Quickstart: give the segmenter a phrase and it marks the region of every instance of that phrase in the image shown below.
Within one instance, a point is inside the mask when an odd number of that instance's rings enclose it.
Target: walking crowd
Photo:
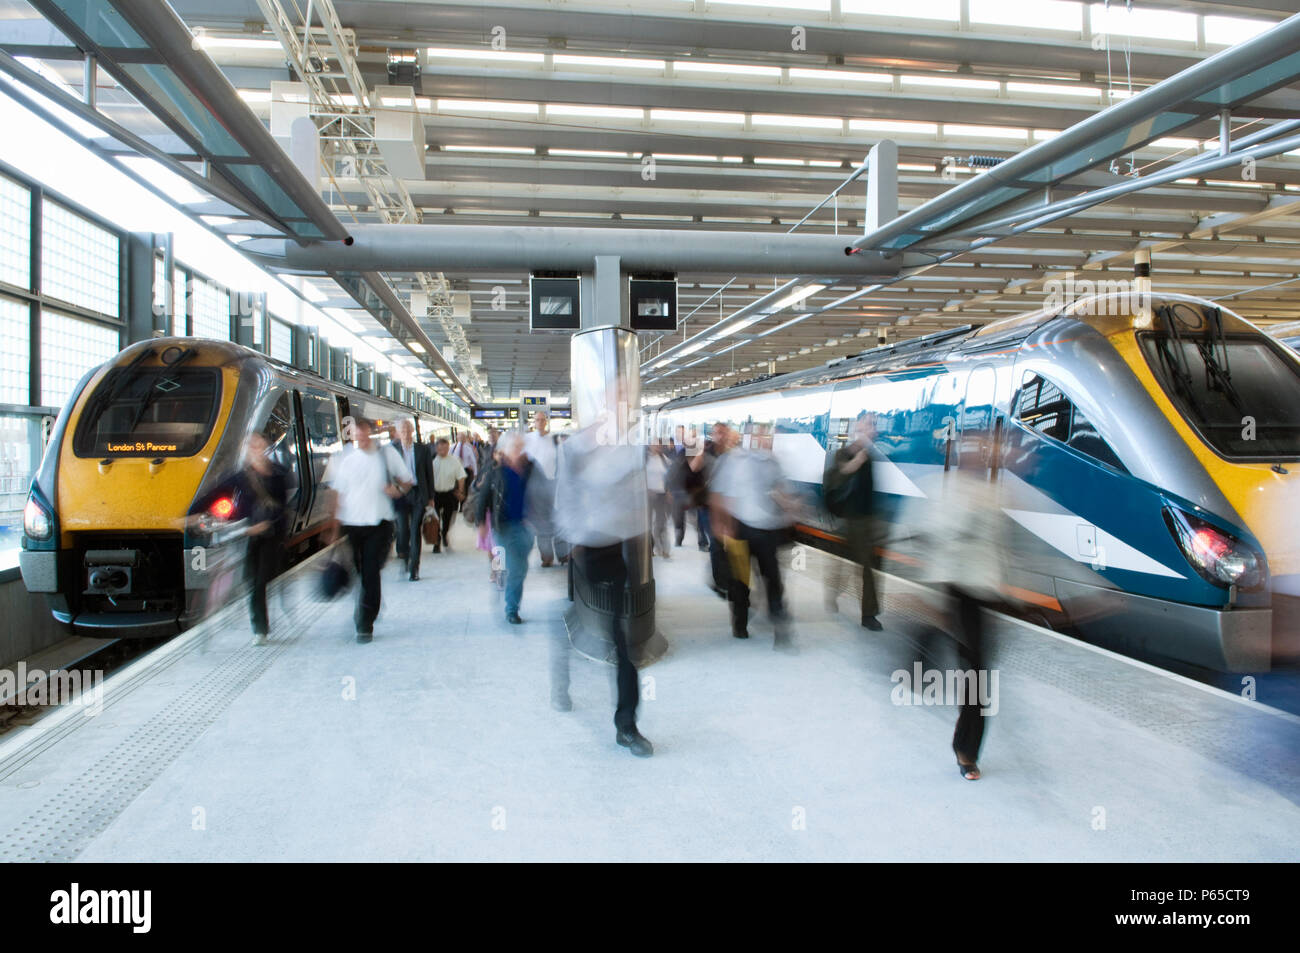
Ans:
[[[616,742],[644,758],[654,750],[635,725],[639,697],[633,627],[642,550],[666,561],[685,543],[690,523],[698,550],[708,553],[706,585],[728,605],[731,636],[748,640],[753,588],[760,583],[777,651],[799,652],[783,580],[782,551],[793,542],[795,524],[808,518],[810,505],[787,478],[775,452],[771,425],[747,422],[742,433],[720,421],[705,433],[693,426],[677,426],[671,436],[644,446],[603,441],[595,426],[563,438],[551,432],[548,414],[539,411],[532,430],[490,431],[485,441],[462,431],[454,440],[418,441],[412,420],[400,421],[382,443],[374,421],[351,419],[348,444],[332,457],[325,473],[333,519],[328,541],[345,538],[351,553],[349,570],[359,581],[354,618],[357,642],[371,642],[381,604],[382,568],[393,546],[408,581],[419,582],[424,545],[437,555],[451,550],[450,531],[458,515],[473,525],[476,548],[487,555],[489,584],[502,591],[506,623],[522,626],[524,586],[534,548],[542,569],[573,563],[570,576],[597,592],[615,656]],[[981,608],[997,600],[998,572],[988,558],[992,505],[986,485],[959,469],[944,484],[946,544],[936,548],[925,579],[947,598],[949,625],[963,662],[976,669],[983,664]],[[825,460],[821,504],[836,518],[844,553],[861,572],[860,624],[869,631],[881,631],[881,605],[876,585],[883,522],[877,517],[874,472],[880,461],[872,418],[863,412]],[[247,442],[244,467],[229,481],[250,520],[248,560],[253,628],[260,643],[267,634],[266,583],[275,574],[286,528],[287,470],[273,461],[270,435],[254,434]],[[953,746],[963,778],[975,781],[984,725],[978,704],[961,705]],[[569,711],[567,654],[552,655],[552,707]],[[844,562],[831,559],[825,588],[827,610],[836,611]]]

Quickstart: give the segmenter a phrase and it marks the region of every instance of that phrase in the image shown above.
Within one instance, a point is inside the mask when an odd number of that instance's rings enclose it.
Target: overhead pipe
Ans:
[[[707,272],[853,276],[895,275],[901,266],[897,258],[887,259],[880,253],[861,254],[848,261],[842,254],[843,239],[830,235],[652,229],[570,227],[526,227],[463,225],[357,224],[349,229],[351,244],[335,243],[296,247],[286,242],[276,266],[293,271],[496,271],[505,268],[540,271],[586,271],[598,254],[618,256],[626,272]],[[249,243],[247,249],[272,254],[273,243]]]

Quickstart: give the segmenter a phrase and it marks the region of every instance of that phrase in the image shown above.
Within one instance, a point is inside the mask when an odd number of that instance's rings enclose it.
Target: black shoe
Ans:
[[[708,544],[698,544],[698,550],[702,552],[706,552],[710,550]]]
[[[720,598],[725,601],[729,598],[727,590],[723,589],[715,584],[710,584],[709,588]]]
[[[733,637],[739,639],[749,639],[749,634],[746,628],[739,629],[733,628],[732,633]]]
[[[870,616],[863,619],[861,624],[865,628],[872,631],[883,631],[883,626],[879,621],[876,616]]]
[[[409,558],[409,553],[397,552],[396,557],[398,561],[404,561]]]
[[[571,712],[573,705],[570,697],[567,693],[562,696],[553,695],[551,699],[551,707],[558,712]]]
[[[441,551],[441,547],[434,547],[432,551],[435,554],[439,554]]]
[[[522,619],[517,612],[507,614],[506,620],[509,624],[516,625],[524,624]]]
[[[358,631],[356,635],[356,641],[359,643],[370,643],[373,639],[373,633],[369,629],[364,631]]]
[[[653,745],[634,727],[627,730],[617,730],[616,741],[618,745],[628,748],[632,754],[638,757],[650,757],[653,753]]]
[[[409,574],[409,581],[419,581],[419,576],[418,572],[413,572]]]

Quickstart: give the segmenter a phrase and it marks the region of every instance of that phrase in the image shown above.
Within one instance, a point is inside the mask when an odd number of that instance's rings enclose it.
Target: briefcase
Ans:
[[[426,509],[421,528],[422,535],[425,543],[433,545],[439,545],[440,537],[440,522],[434,507],[429,505]]]

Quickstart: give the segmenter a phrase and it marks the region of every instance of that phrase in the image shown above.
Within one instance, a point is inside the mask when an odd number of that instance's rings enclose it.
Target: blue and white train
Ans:
[[[1170,293],[1134,307],[1128,296],[1100,297],[865,352],[831,364],[670,401],[653,411],[648,423],[655,438],[667,438],[678,424],[701,431],[721,420],[748,434],[757,424],[772,426],[775,452],[791,479],[818,505],[828,455],[848,438],[854,418],[865,412],[875,417],[878,508],[890,527],[881,546],[883,568],[907,577],[923,553],[910,547],[911,531],[951,468],[974,469],[996,481],[1002,536],[1007,601],[1096,640],[1224,671],[1261,671],[1300,654],[1300,356],[1242,318],[1208,301]],[[795,528],[803,542],[835,552],[843,541],[836,519],[816,504]]]

